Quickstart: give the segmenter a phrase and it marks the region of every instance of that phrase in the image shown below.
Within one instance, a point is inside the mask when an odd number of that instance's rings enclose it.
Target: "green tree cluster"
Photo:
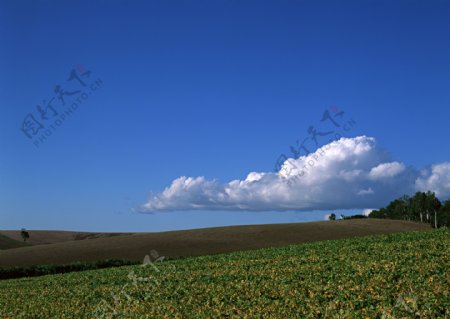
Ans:
[[[435,196],[435,193],[429,191],[427,192],[418,192],[412,197],[405,195],[391,202],[387,207],[372,211],[369,215],[370,218],[382,218],[406,220],[427,223],[436,228],[450,225],[450,199],[443,203]]]

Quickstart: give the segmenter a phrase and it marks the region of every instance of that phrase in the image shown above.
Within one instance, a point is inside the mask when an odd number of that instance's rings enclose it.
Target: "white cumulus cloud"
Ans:
[[[314,153],[294,159],[286,159],[279,172],[250,172],[246,178],[222,184],[215,180],[208,180],[203,177],[179,177],[160,193],[150,195],[149,200],[137,210],[143,212],[197,210],[236,210],[263,211],[361,209],[368,207],[382,207],[395,198],[405,194],[430,190],[436,192],[437,196],[450,197],[450,162],[433,165],[430,169],[421,171],[392,160],[387,152],[380,148],[373,137],[360,136],[352,138],[342,138],[320,148]]]
[[[370,176],[374,179],[391,178],[405,171],[406,167],[401,163],[397,162],[394,162],[390,163],[384,163],[377,166],[371,169],[370,174]]]
[[[439,198],[450,198],[450,163],[446,162],[448,163],[443,163],[432,165],[431,169],[426,169],[421,172],[421,176],[417,179],[416,184],[416,188],[420,190],[430,190],[434,191]]]

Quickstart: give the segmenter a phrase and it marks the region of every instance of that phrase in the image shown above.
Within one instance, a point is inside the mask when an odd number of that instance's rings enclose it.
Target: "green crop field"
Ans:
[[[210,256],[196,257],[170,261],[155,261],[142,265],[48,276],[0,281],[0,318],[236,318],[450,318],[449,286],[450,252],[450,231],[446,229],[430,231],[410,232],[331,241]],[[153,258],[159,257],[153,252]]]

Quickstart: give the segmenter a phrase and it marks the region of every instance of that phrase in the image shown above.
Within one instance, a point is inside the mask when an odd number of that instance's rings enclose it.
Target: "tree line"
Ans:
[[[372,211],[369,215],[369,218],[381,218],[413,221],[431,224],[430,225],[435,228],[442,227],[448,227],[450,224],[450,199],[442,203],[435,195],[435,193],[429,191],[427,192],[418,192],[412,197],[405,195],[389,203],[387,207]]]
[[[341,214],[340,216],[340,220],[344,220],[355,219],[367,218],[367,216],[359,214],[355,215],[348,216]],[[336,214],[332,213],[328,216],[328,220],[333,221],[337,219]]]

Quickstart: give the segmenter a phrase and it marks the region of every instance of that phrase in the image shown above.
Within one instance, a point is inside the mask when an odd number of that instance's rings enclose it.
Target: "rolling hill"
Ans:
[[[61,231],[59,231],[31,230],[33,231],[27,231],[30,233],[30,237],[27,241],[27,244],[32,245],[50,244],[57,243],[72,241],[76,240],[93,239],[97,238],[118,236],[125,235],[130,235],[134,233],[109,233],[87,232]],[[0,235],[8,237],[13,240],[22,242],[22,239],[20,230],[0,230]],[[0,245],[0,249],[6,249]]]
[[[84,240],[77,240],[71,235],[73,239],[58,242],[4,250],[0,250],[0,267],[40,265],[41,264],[61,264],[79,261],[91,262],[106,259],[121,259],[139,261],[154,250],[161,256],[172,258],[207,255],[271,247],[277,247],[316,241],[337,239],[414,230],[424,230],[429,229],[429,225],[403,221],[372,219],[362,219],[358,220],[330,221],[303,223],[238,226],[210,228],[167,232],[123,234],[110,236],[98,234],[99,238]],[[34,237],[35,231],[30,231],[30,235]]]
[[[29,246],[29,244],[24,242],[20,239],[21,240],[16,240],[4,235],[3,236],[0,232],[0,250],[5,249],[11,249],[16,248]]]

